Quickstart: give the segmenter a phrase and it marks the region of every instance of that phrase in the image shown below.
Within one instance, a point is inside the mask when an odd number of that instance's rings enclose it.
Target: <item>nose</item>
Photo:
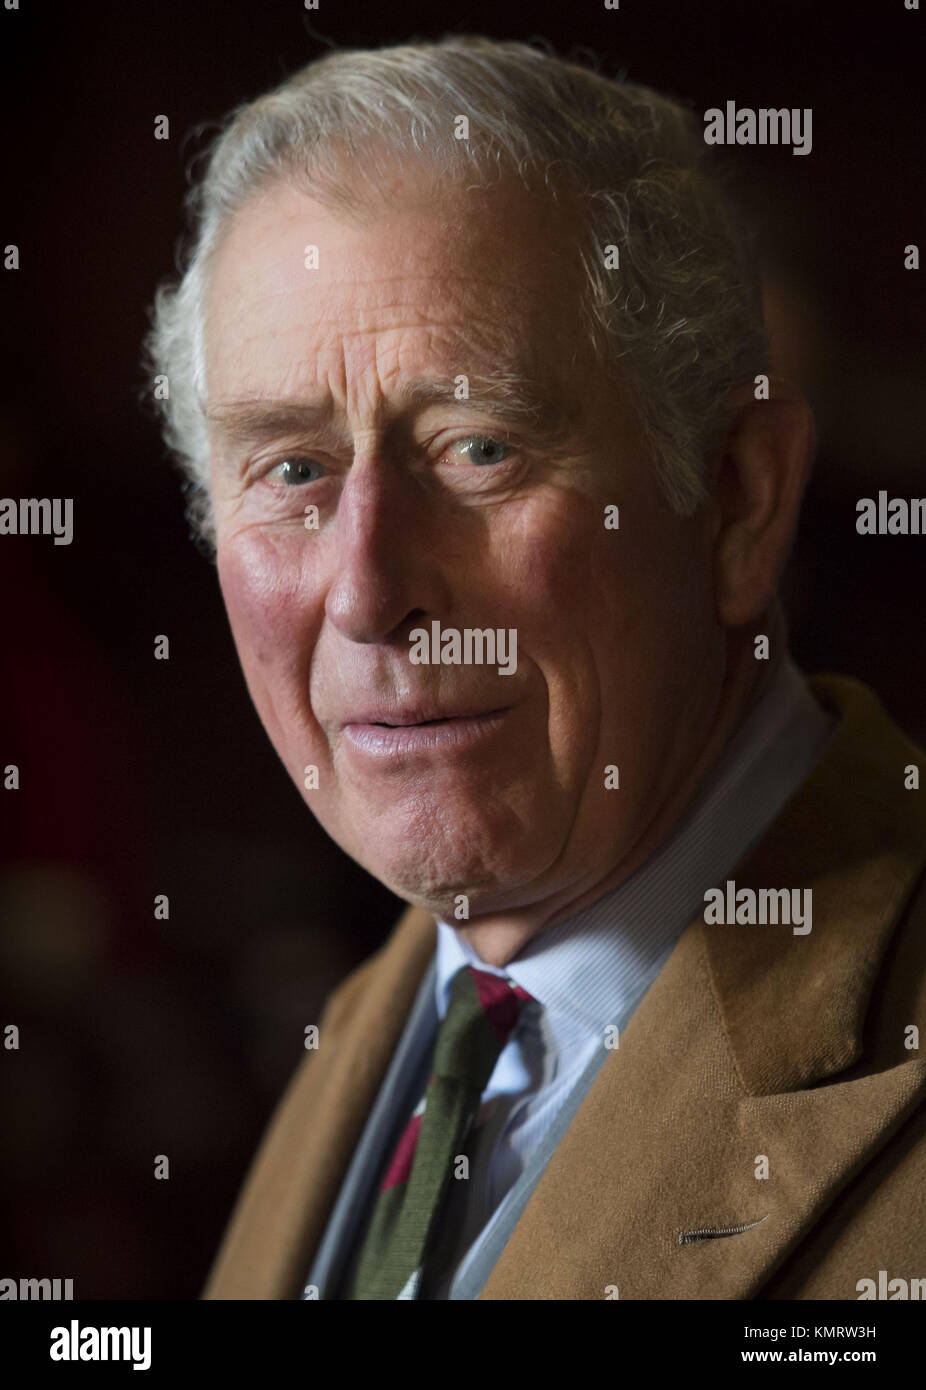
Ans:
[[[438,552],[433,548],[434,521],[420,484],[403,471],[400,464],[373,453],[355,457],[341,491],[337,508],[335,570],[324,605],[329,621],[350,640],[362,643],[397,641],[420,616],[445,611]]]

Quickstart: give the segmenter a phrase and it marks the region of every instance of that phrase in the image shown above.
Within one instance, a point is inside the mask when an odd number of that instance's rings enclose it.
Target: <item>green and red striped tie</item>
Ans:
[[[524,1003],[533,997],[503,977],[465,966],[453,978],[448,1009],[436,1036],[431,1074],[424,1094],[397,1144],[342,1297],[353,1300],[388,1300],[423,1296],[427,1258],[437,1232],[436,1219],[448,1196],[454,1169],[479,1108],[480,1101],[498,1059],[517,1022]]]

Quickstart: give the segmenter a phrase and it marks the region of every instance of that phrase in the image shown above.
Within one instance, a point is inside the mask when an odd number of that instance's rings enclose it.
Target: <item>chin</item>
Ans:
[[[413,796],[398,797],[380,811],[376,803],[362,803],[353,795],[338,804],[312,808],[319,820],[341,849],[398,897],[434,912],[454,910],[456,896],[465,893],[473,905],[477,900],[502,904],[506,897],[543,876],[563,851],[563,837],[569,831],[554,814],[539,825],[536,818],[515,810],[499,796],[490,794],[456,799]]]
[[[370,854],[368,844],[364,856],[355,856],[365,869],[399,897],[448,921],[459,921],[461,925],[468,919],[457,914],[461,909],[460,896],[464,894],[469,917],[480,911],[510,906],[519,900],[519,890],[535,881],[548,866],[548,860],[534,862],[535,856],[500,856],[497,848],[490,856],[479,858],[462,842],[456,855],[428,853],[428,846],[418,843],[411,854],[407,843],[402,854],[377,856]]]

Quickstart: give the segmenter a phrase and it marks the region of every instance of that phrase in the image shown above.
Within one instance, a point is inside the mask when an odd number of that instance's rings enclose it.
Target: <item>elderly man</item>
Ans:
[[[866,1277],[923,1275],[926,1233],[909,1218],[926,1181],[926,1073],[917,1030],[926,1020],[926,818],[916,783],[922,756],[858,682],[830,675],[806,682],[791,663],[776,595],[813,454],[813,421],[798,391],[769,375],[758,278],[740,218],[711,175],[699,120],[647,88],[609,80],[521,44],[459,39],[326,56],[234,115],[218,141],[195,202],[195,240],[182,281],[159,290],[149,345],[151,368],[168,377],[167,438],[189,472],[193,518],[210,543],[248,689],[275,748],[319,823],[350,856],[411,905],[388,940],[330,999],[256,1157],[204,1292],[209,1299],[858,1298]]]

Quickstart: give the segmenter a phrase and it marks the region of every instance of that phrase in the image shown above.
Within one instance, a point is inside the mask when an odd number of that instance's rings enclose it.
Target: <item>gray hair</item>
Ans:
[[[364,173],[361,159],[385,147],[399,157],[426,163],[442,178],[515,176],[529,189],[557,200],[566,195],[582,212],[577,248],[587,292],[581,311],[595,352],[613,379],[625,379],[669,502],[680,515],[692,515],[705,500],[705,460],[721,438],[727,390],[767,369],[768,352],[754,232],[726,190],[724,176],[708,168],[701,124],[686,107],[638,84],[612,79],[527,44],[470,36],[371,50],[337,50],[306,65],[273,90],[232,110],[212,147],[205,173],[186,198],[193,236],[180,275],[157,288],[144,345],[146,374],[168,378],[168,396],[157,401],[165,441],[186,473],[187,512],[195,532],[211,548],[215,535],[209,491],[209,447],[205,416],[203,305],[211,259],[233,214],[260,188],[274,179],[288,180],[337,205],[348,206]],[[460,115],[469,118],[470,139],[456,139],[453,126]],[[606,266],[606,248],[618,247],[619,269]]]

